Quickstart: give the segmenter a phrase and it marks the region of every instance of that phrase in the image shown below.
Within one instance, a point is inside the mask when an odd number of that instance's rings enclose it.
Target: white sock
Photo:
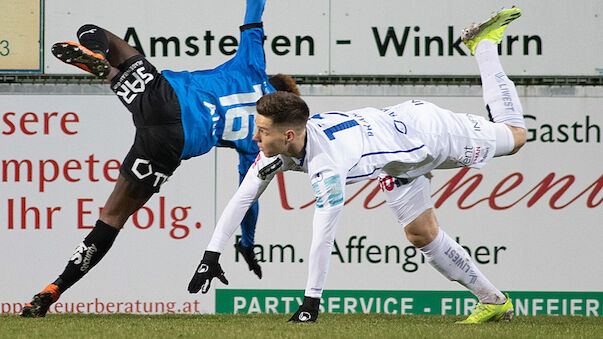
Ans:
[[[457,243],[450,238],[444,231],[440,229],[438,234],[432,242],[420,249],[430,264],[451,281],[456,281],[467,288],[477,297],[480,302],[488,304],[501,304],[506,302],[506,297],[495,287],[490,282],[479,270],[467,252]]]
[[[519,98],[514,84],[506,75],[499,60],[498,55],[497,45],[488,40],[481,40],[476,47],[475,55],[478,65],[482,82],[483,94],[484,102],[488,108],[494,122],[501,123],[517,127],[526,128],[523,116],[523,112]]]
[[[511,131],[508,126],[502,123],[493,123],[496,135],[496,141],[495,152],[494,156],[496,157],[509,154],[513,151],[514,147],[514,140],[513,135]]]

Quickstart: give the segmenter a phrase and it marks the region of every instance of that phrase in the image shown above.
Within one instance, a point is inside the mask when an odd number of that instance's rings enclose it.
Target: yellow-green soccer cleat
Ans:
[[[484,39],[490,40],[496,44],[500,43],[502,39],[504,30],[510,22],[520,17],[523,10],[513,7],[510,9],[503,9],[494,15],[488,20],[479,24],[473,23],[470,27],[463,30],[461,34],[461,38],[463,42],[470,50],[472,55],[474,55],[477,44]]]
[[[458,324],[476,324],[488,322],[505,321],[510,321],[512,318],[514,310],[513,305],[509,296],[508,293],[506,294],[507,300],[505,303],[500,305],[492,304],[488,304],[478,303],[471,315],[470,315],[464,320],[456,322]]]

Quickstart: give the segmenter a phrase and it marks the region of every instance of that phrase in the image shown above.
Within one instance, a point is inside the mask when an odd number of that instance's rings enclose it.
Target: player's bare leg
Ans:
[[[57,301],[62,293],[78,281],[104,257],[111,247],[120,230],[131,215],[146,203],[153,193],[141,186],[130,182],[120,175],[111,194],[102,210],[100,217],[93,229],[76,249],[60,276],[43,290],[35,295],[30,303],[26,304],[21,314],[22,317],[44,317],[53,303]]]
[[[117,229],[121,229],[129,217],[146,203],[153,193],[148,191],[141,186],[133,183],[127,180],[120,174],[113,191],[106,202],[100,215],[100,220],[109,225]]]

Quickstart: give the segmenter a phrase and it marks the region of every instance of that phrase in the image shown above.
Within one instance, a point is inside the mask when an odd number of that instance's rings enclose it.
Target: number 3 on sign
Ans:
[[[9,47],[8,49],[9,43],[7,40],[3,40],[1,41],[0,42],[0,56],[7,56],[10,52]]]

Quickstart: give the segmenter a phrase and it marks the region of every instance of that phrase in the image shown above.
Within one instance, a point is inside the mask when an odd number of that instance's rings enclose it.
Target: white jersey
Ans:
[[[315,115],[307,121],[305,152],[301,159],[287,157],[280,155],[269,158],[260,153],[235,194],[228,204],[219,220],[207,250],[221,252],[243,218],[248,208],[259,197],[273,177],[279,172],[290,170],[301,171],[309,174],[316,199],[316,206],[313,223],[313,236],[309,259],[309,274],[305,295],[311,297],[320,297],[327,273],[336,227],[345,199],[345,184],[376,177],[383,172],[393,177],[411,179],[428,174],[432,169],[468,166],[480,168],[494,155],[496,138],[492,124],[480,117],[468,114],[457,114],[423,101],[414,100],[383,109],[367,108],[346,112],[328,112]]]

